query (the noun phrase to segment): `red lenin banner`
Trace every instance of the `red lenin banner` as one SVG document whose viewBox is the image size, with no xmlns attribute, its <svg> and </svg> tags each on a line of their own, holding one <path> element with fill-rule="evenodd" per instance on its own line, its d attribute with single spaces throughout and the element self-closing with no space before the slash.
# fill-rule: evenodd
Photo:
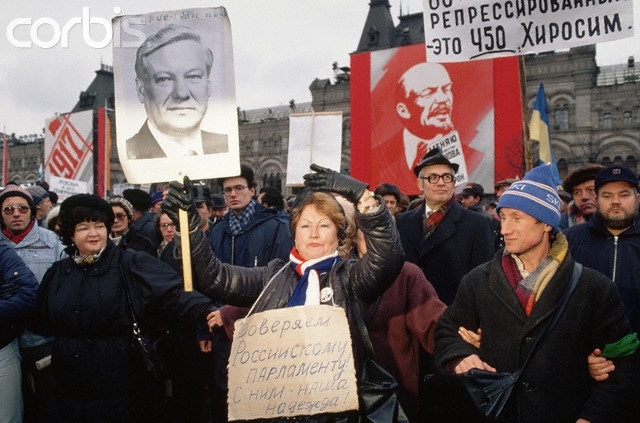
<svg viewBox="0 0 640 423">
<path fill-rule="evenodd" d="M 88 187 L 94 188 L 94 153 L 93 130 L 93 109 L 75 113 L 61 115 L 49 120 L 45 124 L 45 143 L 44 147 L 45 159 L 45 175 L 86 182 Z"/>
<path fill-rule="evenodd" d="M 487 192 L 492 192 L 496 181 L 521 176 L 523 172 L 523 148 L 522 111 L 517 57 L 444 64 L 426 64 L 424 44 L 401 47 L 351 55 L 351 175 L 369 183 L 372 189 L 384 182 L 394 183 L 407 195 L 419 195 L 416 175 L 412 171 L 417 145 L 425 140 L 428 150 L 439 146 L 449 159 L 461 165 L 456 180 L 459 185 L 467 181 L 481 183 Z"/>
</svg>

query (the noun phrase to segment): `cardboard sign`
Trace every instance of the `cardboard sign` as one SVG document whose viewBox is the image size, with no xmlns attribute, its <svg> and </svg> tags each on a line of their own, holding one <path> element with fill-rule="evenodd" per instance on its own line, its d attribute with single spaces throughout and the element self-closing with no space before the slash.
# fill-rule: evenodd
<svg viewBox="0 0 640 423">
<path fill-rule="evenodd" d="M 230 421 L 237 420 L 268 419 L 341 412 L 358 409 L 358 399 L 352 346 L 347 318 L 344 308 L 324 305 L 285 308 L 258 313 L 237 321 L 228 365 L 229 377 L 228 417 Z"/>
<path fill-rule="evenodd" d="M 633 36 L 633 0 L 610 1 L 606 0 L 581 1 L 551 0 L 494 0 L 490 2 L 485 0 L 423 0 L 425 39 L 428 61 L 433 62 L 457 62 L 470 60 L 539 53 L 610 41 Z"/>
</svg>

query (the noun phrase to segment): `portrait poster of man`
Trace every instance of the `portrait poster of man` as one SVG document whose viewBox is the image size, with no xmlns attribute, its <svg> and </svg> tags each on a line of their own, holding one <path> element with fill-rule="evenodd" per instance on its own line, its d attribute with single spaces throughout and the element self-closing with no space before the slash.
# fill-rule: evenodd
<svg viewBox="0 0 640 423">
<path fill-rule="evenodd" d="M 224 7 L 152 12 L 141 15 L 120 16 L 113 19 L 114 41 L 113 48 L 117 143 L 118 155 L 128 183 L 147 183 L 183 179 L 184 174 L 193 179 L 207 179 L 239 173 L 239 154 L 232 41 L 230 20 Z"/>
<path fill-rule="evenodd" d="M 455 179 L 458 185 L 468 181 L 479 183 L 488 189 L 494 186 L 496 180 L 522 175 L 522 112 L 517 58 L 510 58 L 454 63 L 428 63 L 423 44 L 356 54 L 351 56 L 352 142 L 352 174 L 357 178 L 368 181 L 372 187 L 384 182 L 394 183 L 407 195 L 416 195 L 420 193 L 413 168 L 429 149 L 440 147 L 447 158 L 461 166 Z"/>
</svg>

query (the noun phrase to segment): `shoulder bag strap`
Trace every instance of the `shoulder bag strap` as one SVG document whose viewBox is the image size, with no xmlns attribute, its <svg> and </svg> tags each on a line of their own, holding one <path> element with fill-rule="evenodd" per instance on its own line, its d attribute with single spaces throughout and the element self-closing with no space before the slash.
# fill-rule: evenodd
<svg viewBox="0 0 640 423">
<path fill-rule="evenodd" d="M 527 357 L 518 370 L 515 372 L 518 377 L 524 370 L 534 352 L 542 342 L 542 341 L 547 339 L 551 331 L 558 321 L 561 315 L 565 309 L 572 295 L 576 288 L 582 272 L 582 266 L 580 263 L 574 262 L 574 268 L 570 282 L 562 297 L 560 302 L 554 313 L 536 340 L 528 354 Z"/>
</svg>

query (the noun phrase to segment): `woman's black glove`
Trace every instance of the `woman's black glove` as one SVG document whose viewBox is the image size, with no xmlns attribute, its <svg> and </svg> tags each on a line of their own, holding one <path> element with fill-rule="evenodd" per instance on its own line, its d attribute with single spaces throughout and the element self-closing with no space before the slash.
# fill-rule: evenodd
<svg viewBox="0 0 640 423">
<path fill-rule="evenodd" d="M 174 224 L 178 231 L 182 230 L 179 225 L 179 209 L 187 211 L 188 219 L 188 231 L 192 232 L 199 228 L 200 220 L 200 216 L 196 209 L 192 194 L 193 190 L 193 185 L 187 176 L 184 176 L 184 185 L 176 181 L 172 181 L 167 195 L 162 202 L 161 209 L 167 214 Z"/>
<path fill-rule="evenodd" d="M 311 164 L 310 169 L 316 173 L 304 174 L 305 186 L 313 190 L 331 191 L 342 195 L 353 203 L 357 204 L 360 199 L 367 189 L 368 185 L 351 177 L 323 167 L 315 164 Z"/>
</svg>

